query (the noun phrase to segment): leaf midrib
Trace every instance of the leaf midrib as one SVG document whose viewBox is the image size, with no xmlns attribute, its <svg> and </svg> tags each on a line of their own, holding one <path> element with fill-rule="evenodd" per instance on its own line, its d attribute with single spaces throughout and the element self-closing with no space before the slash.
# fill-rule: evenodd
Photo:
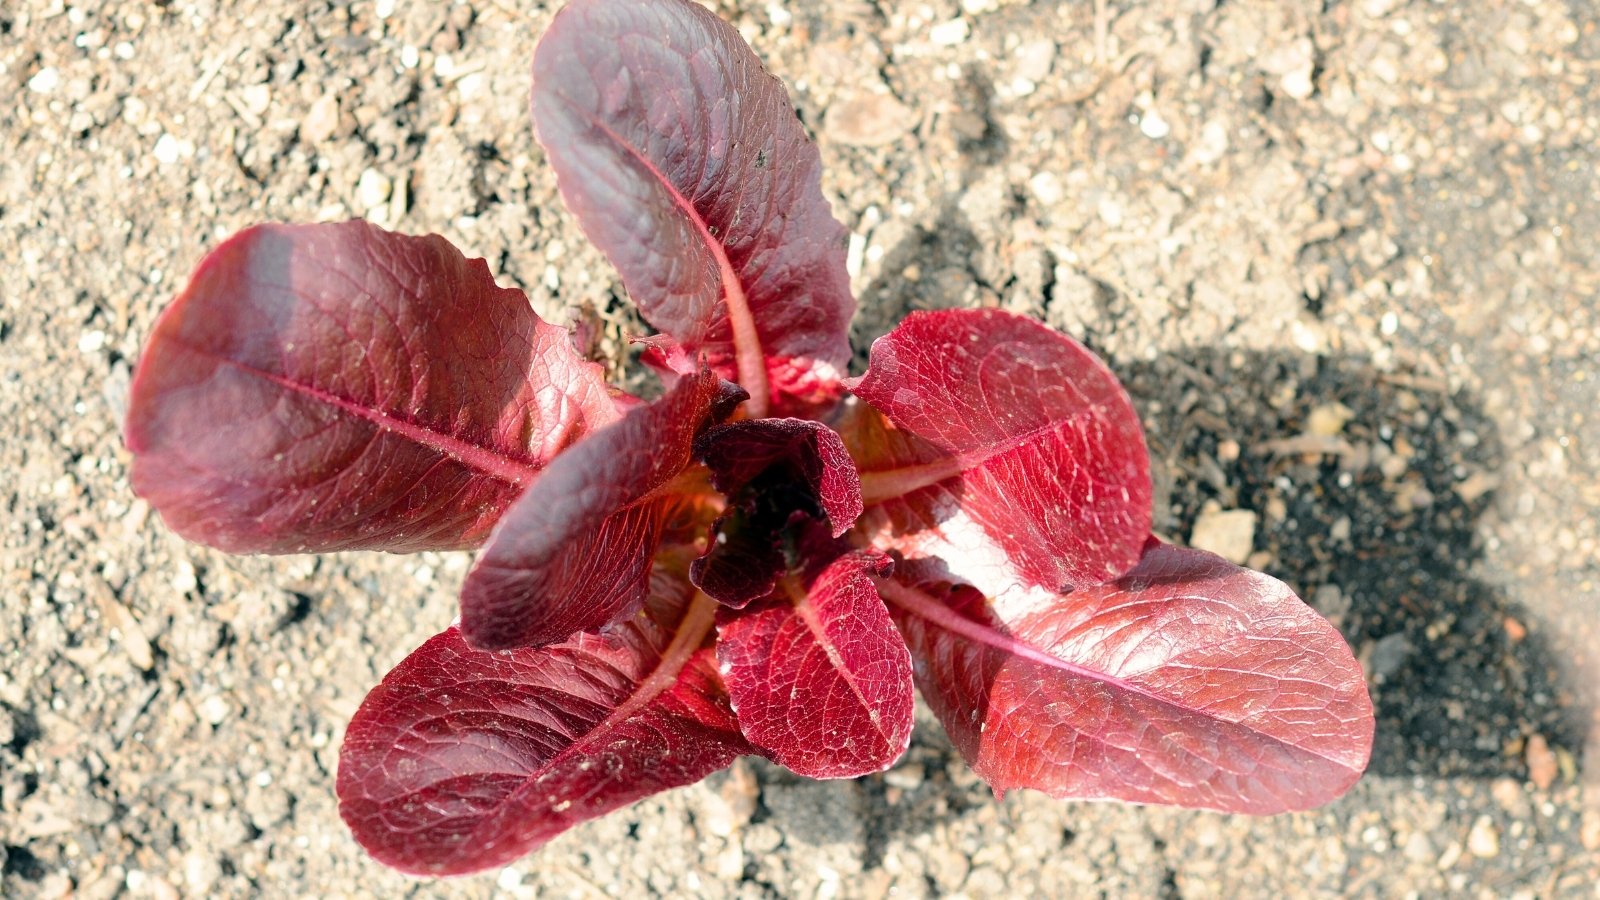
<svg viewBox="0 0 1600 900">
<path fill-rule="evenodd" d="M 1248 730 L 1250 734 L 1297 753 L 1310 755 L 1346 770 L 1351 768 L 1343 761 L 1253 727 L 1242 721 L 1227 719 L 1207 709 L 1186 705 L 1118 676 L 1060 658 L 990 627 L 966 618 L 918 591 L 888 579 L 878 582 L 880 594 L 891 604 L 946 631 L 1005 654 L 1019 657 L 1035 664 L 1124 690 L 1166 707 L 1201 716 L 1211 721 Z"/>
<path fill-rule="evenodd" d="M 764 418 L 767 413 L 769 388 L 766 370 L 765 354 L 744 287 L 722 241 L 718 238 L 695 206 L 643 151 L 625 139 L 600 117 L 559 91 L 551 91 L 552 95 L 606 136 L 645 169 L 667 192 L 676 207 L 690 222 L 717 266 L 734 346 L 734 353 L 740 384 L 750 393 L 749 410 L 752 418 Z"/>
<path fill-rule="evenodd" d="M 398 435 L 515 487 L 522 488 L 531 483 L 544 468 L 540 463 L 515 458 L 499 450 L 470 442 L 399 416 L 360 403 L 321 388 L 240 361 L 177 337 L 171 337 L 170 341 L 186 350 L 316 401 L 373 424 L 382 430 Z"/>
</svg>

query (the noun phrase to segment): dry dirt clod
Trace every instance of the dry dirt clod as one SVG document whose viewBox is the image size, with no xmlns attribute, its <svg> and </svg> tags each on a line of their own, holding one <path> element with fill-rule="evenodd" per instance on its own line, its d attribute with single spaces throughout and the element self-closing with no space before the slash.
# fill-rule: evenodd
<svg viewBox="0 0 1600 900">
<path fill-rule="evenodd" d="M 824 119 L 823 131 L 828 139 L 846 145 L 869 147 L 889 146 L 902 139 L 916 123 L 916 117 L 912 111 L 888 92 L 869 91 L 855 93 L 829 107 Z"/>
<path fill-rule="evenodd" d="M 1212 552 L 1236 564 L 1243 564 L 1250 556 L 1253 546 L 1258 516 L 1253 510 L 1233 509 L 1201 513 L 1191 532 L 1189 542 L 1191 547 Z"/>
</svg>

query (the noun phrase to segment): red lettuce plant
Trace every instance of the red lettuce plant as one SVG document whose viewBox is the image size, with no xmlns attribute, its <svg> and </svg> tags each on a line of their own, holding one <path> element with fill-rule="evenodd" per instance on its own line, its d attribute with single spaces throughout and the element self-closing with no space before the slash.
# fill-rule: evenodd
<svg viewBox="0 0 1600 900">
<path fill-rule="evenodd" d="M 607 386 L 568 338 L 442 238 L 396 235 L 363 223 L 251 227 L 212 251 L 155 326 L 137 371 L 126 428 L 134 487 L 185 538 L 239 553 L 484 548 L 461 590 L 461 620 L 419 648 L 368 695 L 346 732 L 336 783 L 344 819 L 375 858 L 410 873 L 455 874 L 507 863 L 573 825 L 757 753 L 808 777 L 844 778 L 889 768 L 909 746 L 916 684 L 968 762 L 994 787 L 1262 814 L 1318 806 L 1347 790 L 1367 764 L 1374 720 L 1359 668 L 1337 632 L 1274 579 L 1152 538 L 1148 457 L 1135 412 L 1114 375 L 1081 345 L 1034 322 L 990 309 L 914 314 L 872 346 L 866 375 L 848 380 L 850 297 L 839 226 L 820 192 L 819 160 L 784 92 L 730 27 L 688 0 L 578 0 L 557 16 L 534 56 L 533 119 L 567 204 L 657 329 L 644 354 L 667 382 L 663 397 L 648 403 Z"/>
</svg>

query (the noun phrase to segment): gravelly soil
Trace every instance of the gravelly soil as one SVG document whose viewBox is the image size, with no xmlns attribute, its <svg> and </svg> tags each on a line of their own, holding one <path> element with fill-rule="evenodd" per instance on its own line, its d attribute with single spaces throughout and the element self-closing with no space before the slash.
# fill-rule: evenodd
<svg viewBox="0 0 1600 900">
<path fill-rule="evenodd" d="M 1368 668 L 1380 723 L 1371 775 L 1325 810 L 1270 819 L 1053 801 L 1023 792 L 995 802 L 929 720 L 898 769 L 854 783 L 809 783 L 755 762 L 572 832 L 512 869 L 449 883 L 406 880 L 368 861 L 338 822 L 331 786 L 343 723 L 381 673 L 450 620 L 465 555 L 232 558 L 182 543 L 129 491 L 118 429 L 132 365 L 153 318 L 209 244 L 246 224 L 367 216 L 399 230 L 443 233 L 530 295 L 542 315 L 601 322 L 612 359 L 632 320 L 614 274 L 565 215 L 526 122 L 527 59 L 552 7 L 504 0 L 471 2 L 6 2 L 0 14 L 0 472 L 0 892 L 8 896 L 927 896 L 1600 896 L 1600 625 L 1600 365 L 1600 28 L 1589 0 L 1096 2 L 810 0 L 719 4 L 783 78 L 824 155 L 825 189 L 851 232 L 860 349 L 908 309 L 990 304 L 1035 314 L 1104 352 L 1142 405 L 1159 474 L 1157 526 L 1168 538 L 1231 542 L 1338 622 Z"/>
</svg>

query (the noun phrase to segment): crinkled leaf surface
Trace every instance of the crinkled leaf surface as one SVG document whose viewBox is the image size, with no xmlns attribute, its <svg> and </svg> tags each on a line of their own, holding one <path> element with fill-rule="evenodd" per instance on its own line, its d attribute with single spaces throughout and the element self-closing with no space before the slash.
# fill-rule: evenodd
<svg viewBox="0 0 1600 900">
<path fill-rule="evenodd" d="M 846 552 L 824 564 L 807 585 L 795 576 L 784 577 L 771 595 L 740 610 L 722 606 L 717 613 L 717 656 L 745 737 L 774 760 L 801 775 L 817 778 L 843 778 L 881 771 L 892 765 L 906 751 L 912 727 L 914 695 L 910 656 L 869 576 L 887 571 L 889 559 L 871 552 Z"/>
<path fill-rule="evenodd" d="M 459 874 L 507 864 L 571 827 L 665 789 L 693 783 L 750 750 L 740 735 L 709 650 L 701 648 L 712 620 L 712 603 L 701 601 L 672 630 L 659 627 L 642 614 L 603 635 L 584 634 L 556 646 L 492 653 L 472 649 L 454 627 L 430 640 L 399 665 L 367 697 L 348 728 L 341 751 L 337 785 L 341 814 L 363 846 L 378 860 L 406 872 L 429 875 Z"/>
<path fill-rule="evenodd" d="M 868 372 L 850 389 L 917 441 L 900 443 L 891 453 L 867 443 L 857 457 L 865 502 L 894 502 L 901 525 L 883 537 L 883 545 L 911 556 L 940 556 L 954 571 L 994 596 L 1034 585 L 1062 592 L 1112 579 L 1134 566 L 1151 523 L 1151 485 L 1143 434 L 1128 396 L 1105 365 L 1077 342 L 1025 317 L 992 309 L 914 313 L 872 346 Z"/>
<path fill-rule="evenodd" d="M 744 395 L 729 396 L 725 384 L 707 368 L 684 378 L 660 401 L 639 407 L 558 457 L 502 518 L 464 584 L 461 595 L 462 633 L 474 647 L 491 650 L 556 643 L 579 631 L 595 629 L 628 615 L 643 596 L 665 516 L 680 504 L 666 486 L 689 466 L 694 438 L 703 427 Z"/>
<path fill-rule="evenodd" d="M 845 265 L 843 227 L 833 218 L 820 189 L 820 155 L 803 132 L 783 85 L 766 71 L 733 27 L 688 1 L 575 0 L 556 16 L 534 55 L 533 119 L 563 196 L 589 238 L 611 259 L 646 319 L 694 352 L 705 352 L 719 372 L 751 390 L 755 415 L 768 408 L 768 386 L 775 409 L 800 408 L 838 395 L 838 379 L 850 357 L 846 331 L 853 308 Z"/>
<path fill-rule="evenodd" d="M 879 586 L 917 660 L 918 686 L 968 762 L 997 791 L 1031 787 L 1061 798 L 1105 798 L 1258 814 L 1313 808 L 1342 794 L 1358 779 L 1369 758 L 1374 724 L 1361 669 L 1338 632 L 1279 582 L 1201 551 L 1152 545 L 1138 565 L 1123 578 L 998 618 L 972 587 L 939 588 L 904 570 Z"/>
<path fill-rule="evenodd" d="M 134 487 L 181 536 L 230 551 L 279 553 L 368 549 L 403 551 L 473 547 L 550 459 L 586 433 L 618 417 L 599 369 L 577 356 L 564 330 L 538 320 L 521 291 L 496 287 L 483 259 L 468 260 L 443 238 L 399 235 L 354 220 L 338 224 L 256 226 L 235 235 L 204 258 L 181 295 L 164 311 L 147 343 L 133 381 L 126 427 Z"/>
</svg>

